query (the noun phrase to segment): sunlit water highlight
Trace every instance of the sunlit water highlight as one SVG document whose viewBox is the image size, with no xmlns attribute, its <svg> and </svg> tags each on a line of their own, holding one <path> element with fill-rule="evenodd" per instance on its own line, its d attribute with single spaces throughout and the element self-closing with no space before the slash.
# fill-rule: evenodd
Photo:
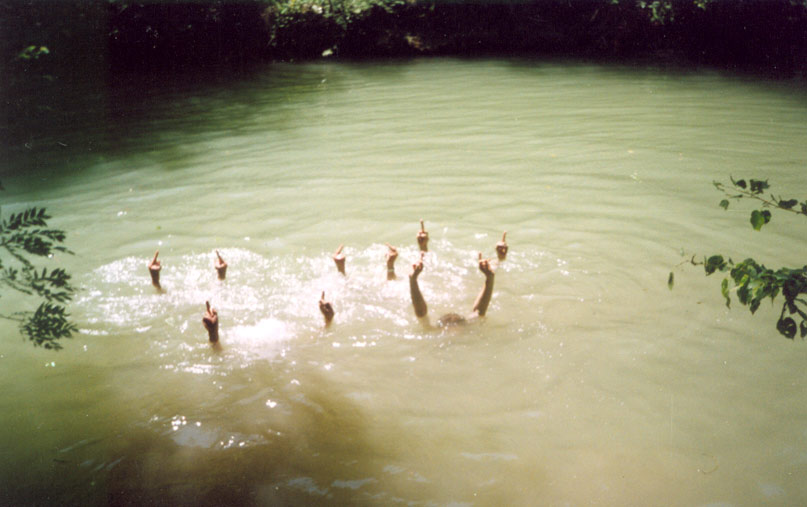
<svg viewBox="0 0 807 507">
<path fill-rule="evenodd" d="M 803 222 L 778 213 L 761 234 L 751 230 L 742 206 L 721 210 L 711 182 L 729 175 L 769 177 L 775 192 L 802 198 L 807 147 L 807 96 L 801 88 L 709 73 L 515 61 L 432 60 L 369 64 L 287 64 L 213 84 L 171 83 L 147 90 L 139 83 L 108 88 L 83 123 L 63 128 L 35 149 L 17 152 L 3 169 L 4 215 L 30 205 L 46 206 L 77 255 L 60 258 L 81 289 L 70 309 L 82 332 L 56 354 L 21 343 L 13 326 L 3 321 L 0 420 L 2 427 L 1 503 L 210 505 L 215 504 L 441 504 L 510 505 L 573 504 L 799 504 L 807 498 L 807 396 L 800 373 L 807 358 L 807 346 L 782 339 L 773 328 L 778 309 L 764 305 L 753 318 L 743 308 L 726 309 L 716 280 L 693 268 L 678 268 L 675 291 L 666 289 L 667 273 L 688 253 L 752 256 L 769 265 L 804 265 Z M 414 319 L 405 274 L 418 255 L 414 237 L 423 217 L 432 236 L 421 285 L 433 320 L 445 312 L 468 313 L 483 281 L 474 261 L 479 251 L 488 256 L 506 228 L 512 253 L 497 269 L 494 297 L 486 322 L 457 333 L 427 332 Z M 222 350 L 211 349 L 200 321 L 207 299 L 220 311 Z M 316 303 L 323 290 L 337 311 L 335 325 L 324 331 Z M 386 282 L 385 242 L 399 246 L 398 280 Z M 146 264 L 159 248 L 164 294 L 150 286 Z M 213 270 L 214 248 L 230 263 L 226 281 L 218 281 Z M 344 242 L 348 276 L 338 275 L 330 256 Z M 3 305 L 21 305 L 10 293 L 3 293 Z"/>
</svg>

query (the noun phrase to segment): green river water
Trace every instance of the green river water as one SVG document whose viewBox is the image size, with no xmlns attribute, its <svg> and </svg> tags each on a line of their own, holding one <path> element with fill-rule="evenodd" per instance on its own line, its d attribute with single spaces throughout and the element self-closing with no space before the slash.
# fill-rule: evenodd
<svg viewBox="0 0 807 507">
<path fill-rule="evenodd" d="M 13 150 L 1 169 L 3 217 L 32 205 L 47 207 L 75 255 L 57 257 L 80 289 L 69 310 L 81 331 L 57 353 L 24 343 L 12 322 L 0 322 L 0 450 L 0 503 L 67 505 L 581 505 L 795 505 L 807 502 L 807 379 L 807 343 L 785 340 L 774 329 L 780 306 L 764 304 L 754 317 L 738 305 L 726 309 L 717 275 L 706 279 L 701 268 L 678 267 L 674 291 L 667 290 L 667 273 L 688 253 L 754 257 L 771 267 L 805 265 L 804 218 L 779 212 L 761 232 L 752 231 L 743 203 L 722 211 L 712 181 L 740 177 L 769 177 L 774 193 L 803 200 L 807 191 L 807 92 L 800 86 L 712 72 L 557 62 L 434 59 L 392 62 L 277 64 L 237 77 L 163 82 L 123 81 L 96 87 L 73 124 L 53 126 L 36 145 Z M 505 229 L 511 253 L 497 268 L 493 299 L 486 322 L 457 333 L 428 333 L 413 316 L 406 274 L 418 255 L 415 237 L 422 217 L 432 238 L 420 282 L 433 319 L 446 312 L 469 313 L 483 279 L 476 267 L 477 251 L 495 257 L 493 248 Z M 208 299 L 220 313 L 222 351 L 212 350 L 200 321 Z M 157 248 L 163 263 L 163 294 L 151 288 L 146 264 Z M 323 289 L 336 308 L 335 324 L 325 331 L 316 304 Z M 399 246 L 398 281 L 385 281 L 386 242 Z M 344 242 L 348 276 L 338 275 L 330 256 Z M 230 263 L 226 282 L 215 280 L 214 248 Z M 2 292 L 3 313 L 24 308 L 22 298 Z"/>
</svg>

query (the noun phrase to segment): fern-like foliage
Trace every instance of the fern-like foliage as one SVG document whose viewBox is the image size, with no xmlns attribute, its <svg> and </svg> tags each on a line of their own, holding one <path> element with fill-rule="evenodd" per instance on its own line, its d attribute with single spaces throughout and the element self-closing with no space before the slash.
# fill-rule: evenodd
<svg viewBox="0 0 807 507">
<path fill-rule="evenodd" d="M 0 232 L 12 231 L 33 226 L 46 226 L 46 220 L 51 218 L 46 212 L 45 208 L 39 208 L 33 207 L 27 209 L 21 213 L 11 215 L 8 220 L 3 220 L 0 226 Z"/>
<path fill-rule="evenodd" d="M 20 332 L 37 346 L 41 346 L 47 349 L 58 350 L 62 348 L 57 340 L 70 337 L 78 329 L 69 319 L 69 315 L 63 305 L 71 300 L 74 294 L 74 289 L 70 283 L 71 275 L 62 268 L 36 268 L 31 257 L 52 257 L 54 252 L 73 253 L 62 245 L 66 237 L 64 231 L 47 228 L 47 221 L 51 218 L 44 208 L 31 207 L 20 213 L 12 214 L 6 219 L 0 220 L 0 251 L 9 254 L 7 258 L 0 257 L 0 284 L 19 293 L 43 300 L 34 312 L 24 312 L 11 315 L 0 315 L 3 318 L 20 321 Z"/>
<path fill-rule="evenodd" d="M 47 349 L 58 350 L 62 348 L 58 339 L 70 337 L 78 330 L 75 324 L 69 321 L 65 306 L 42 302 L 34 313 L 29 315 L 20 323 L 20 331 L 37 346 L 42 346 Z"/>
</svg>

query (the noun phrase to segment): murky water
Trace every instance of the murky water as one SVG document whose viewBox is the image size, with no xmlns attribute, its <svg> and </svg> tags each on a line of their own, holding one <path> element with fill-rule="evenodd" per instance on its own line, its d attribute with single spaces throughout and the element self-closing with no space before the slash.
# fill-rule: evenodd
<svg viewBox="0 0 807 507">
<path fill-rule="evenodd" d="M 722 210 L 711 180 L 736 176 L 769 178 L 776 194 L 804 198 L 807 155 L 807 95 L 802 88 L 711 73 L 514 61 L 419 60 L 394 63 L 274 65 L 254 74 L 210 83 L 110 84 L 84 118 L 8 159 L 2 172 L 4 215 L 31 205 L 46 206 L 77 255 L 62 258 L 81 290 L 70 309 L 82 332 L 55 354 L 23 343 L 12 324 L 1 321 L 0 499 L 2 503 L 211 505 L 336 504 L 539 505 L 574 504 L 797 504 L 807 500 L 807 393 L 803 376 L 807 344 L 785 340 L 774 330 L 779 308 L 765 305 L 755 314 L 725 307 L 716 277 L 706 278 L 698 268 L 679 267 L 674 291 L 666 289 L 667 274 L 687 253 L 753 256 L 769 266 L 804 265 L 804 221 L 778 212 L 762 233 L 750 229 L 747 206 Z M 469 312 L 483 279 L 475 264 L 478 250 L 489 256 L 505 229 L 512 252 L 498 268 L 487 322 L 454 334 L 427 333 L 413 315 L 406 274 L 417 253 L 415 238 L 421 217 L 432 235 L 421 284 L 433 320 L 445 312 Z M 222 351 L 212 351 L 200 321 L 207 299 L 220 311 Z M 165 294 L 152 289 L 145 264 L 159 248 Z M 398 281 L 385 281 L 385 242 L 399 246 Z M 316 304 L 323 289 L 336 309 L 335 325 L 325 331 Z M 230 265 L 226 282 L 216 281 L 213 250 L 218 248 Z M 348 276 L 338 275 L 330 256 L 344 242 Z M 3 292 L 2 304 L 15 306 L 13 295 Z"/>
</svg>

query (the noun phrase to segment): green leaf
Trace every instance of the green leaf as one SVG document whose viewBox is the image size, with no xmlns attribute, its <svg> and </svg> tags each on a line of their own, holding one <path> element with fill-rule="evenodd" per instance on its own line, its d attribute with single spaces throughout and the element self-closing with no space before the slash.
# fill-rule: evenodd
<svg viewBox="0 0 807 507">
<path fill-rule="evenodd" d="M 720 255 L 713 255 L 706 260 L 704 264 L 704 268 L 707 276 L 713 273 L 718 269 L 724 270 L 726 264 L 724 258 Z"/>
<path fill-rule="evenodd" d="M 794 301 L 788 300 L 786 300 L 784 304 L 790 314 L 793 314 L 798 312 L 798 308 Z"/>
<path fill-rule="evenodd" d="M 781 334 L 790 339 L 794 339 L 797 329 L 795 321 L 789 317 L 785 318 L 781 318 L 777 323 L 777 329 Z"/>
<path fill-rule="evenodd" d="M 38 46 L 32 45 L 22 50 L 17 56 L 18 59 L 26 59 L 24 60 L 36 59 L 43 55 L 47 55 L 50 53 L 49 49 L 45 46 Z"/>
<path fill-rule="evenodd" d="M 723 199 L 720 203 L 720 207 L 721 207 L 725 210 L 727 210 L 729 205 L 729 201 L 727 199 Z"/>
<path fill-rule="evenodd" d="M 801 287 L 797 279 L 793 278 L 787 278 L 782 285 L 782 292 L 786 299 L 791 300 L 795 299 L 799 295 L 801 291 Z"/>
<path fill-rule="evenodd" d="M 17 56 L 17 58 L 28 60 L 32 58 L 32 54 L 33 52 L 36 48 L 36 46 L 29 46 L 21 51 Z"/>
<path fill-rule="evenodd" d="M 731 298 L 730 300 L 729 291 L 729 280 L 726 278 L 722 280 L 721 287 L 721 292 L 724 297 L 726 300 L 726 305 L 729 309 L 730 308 Z"/>
<path fill-rule="evenodd" d="M 781 208 L 786 209 L 790 209 L 794 207 L 799 202 L 795 199 L 792 199 L 788 200 L 780 200 L 777 205 Z"/>
<path fill-rule="evenodd" d="M 674 286 L 674 274 L 672 271 L 669 273 L 667 285 L 669 289 L 672 290 Z"/>
<path fill-rule="evenodd" d="M 749 279 L 748 275 L 745 275 L 740 282 L 739 287 L 737 291 L 737 295 L 739 300 L 741 304 L 746 305 L 749 303 L 751 293 L 749 287 Z"/>
<path fill-rule="evenodd" d="M 761 181 L 763 180 L 758 180 L 750 179 L 750 191 L 755 194 L 760 194 L 766 189 L 770 187 L 767 180 Z"/>
<path fill-rule="evenodd" d="M 800 337 L 804 339 L 806 335 L 807 337 L 807 321 L 802 320 L 800 324 Z"/>
<path fill-rule="evenodd" d="M 761 227 L 770 221 L 771 216 L 770 211 L 766 210 L 754 210 L 751 214 L 750 222 L 755 231 L 760 231 Z"/>
<path fill-rule="evenodd" d="M 732 178 L 732 183 L 733 181 L 734 185 L 740 188 L 745 189 L 747 188 L 747 184 L 746 184 L 745 180 L 741 179 L 737 181 L 734 181 Z"/>
</svg>

